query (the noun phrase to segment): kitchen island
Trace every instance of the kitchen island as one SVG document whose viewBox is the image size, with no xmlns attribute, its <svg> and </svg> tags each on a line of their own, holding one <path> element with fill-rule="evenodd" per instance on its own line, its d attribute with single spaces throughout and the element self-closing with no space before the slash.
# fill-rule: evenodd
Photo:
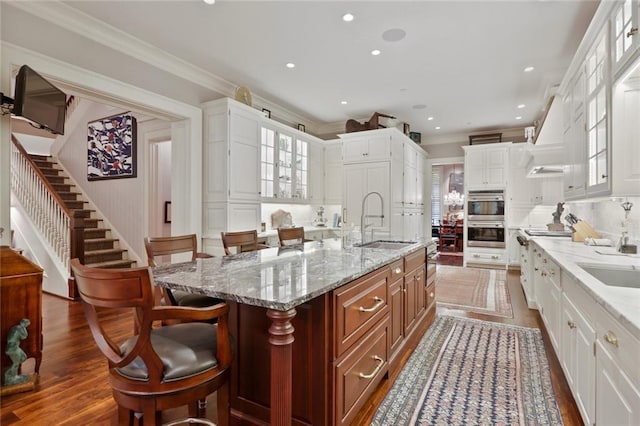
<svg viewBox="0 0 640 426">
<path fill-rule="evenodd" d="M 230 329 L 236 344 L 231 384 L 232 422 L 247 424 L 348 424 L 391 368 L 398 368 L 397 362 L 410 347 L 414 336 L 425 330 L 435 314 L 435 265 L 426 268 L 427 253 L 435 250 L 432 239 L 390 248 L 343 248 L 340 239 L 312 242 L 285 248 L 274 248 L 235 255 L 162 266 L 153 269 L 156 285 L 226 299 L 230 305 Z"/>
</svg>

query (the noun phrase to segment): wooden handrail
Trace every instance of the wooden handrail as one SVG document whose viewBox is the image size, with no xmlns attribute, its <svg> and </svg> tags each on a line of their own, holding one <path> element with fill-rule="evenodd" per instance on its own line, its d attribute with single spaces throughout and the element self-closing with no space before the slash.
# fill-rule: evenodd
<svg viewBox="0 0 640 426">
<path fill-rule="evenodd" d="M 85 222 L 81 211 L 69 209 L 63 200 L 49 181 L 32 159 L 21 144 L 12 133 L 11 138 L 12 142 L 16 148 L 24 158 L 38 178 L 65 215 L 69 218 L 70 226 L 70 233 L 69 237 L 70 247 L 70 258 L 79 258 L 82 264 L 84 261 L 84 234 Z"/>
<path fill-rule="evenodd" d="M 53 187 L 46 177 L 35 163 L 30 157 L 24 148 L 12 133 L 11 138 L 13 143 L 22 155 L 30 165 L 33 170 L 42 182 L 42 183 L 47 189 L 67 216 L 71 218 L 74 216 L 73 211 L 67 207 L 64 201 Z"/>
</svg>

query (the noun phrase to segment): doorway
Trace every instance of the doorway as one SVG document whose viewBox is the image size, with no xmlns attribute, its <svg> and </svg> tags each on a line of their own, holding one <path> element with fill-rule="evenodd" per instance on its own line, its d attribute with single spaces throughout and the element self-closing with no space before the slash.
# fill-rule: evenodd
<svg viewBox="0 0 640 426">
<path fill-rule="evenodd" d="M 149 207 L 150 205 L 149 235 L 159 237 L 171 236 L 172 205 L 171 204 L 171 156 L 172 142 L 163 138 L 157 139 L 150 139 L 149 144 L 150 154 L 149 158 L 150 174 Z"/>
<path fill-rule="evenodd" d="M 442 256 L 458 258 L 450 260 L 455 264 L 456 259 L 462 261 L 464 246 L 465 195 L 464 186 L 464 162 L 459 162 L 432 164 L 431 212 L 432 236 L 438 238 L 438 248 Z"/>
</svg>

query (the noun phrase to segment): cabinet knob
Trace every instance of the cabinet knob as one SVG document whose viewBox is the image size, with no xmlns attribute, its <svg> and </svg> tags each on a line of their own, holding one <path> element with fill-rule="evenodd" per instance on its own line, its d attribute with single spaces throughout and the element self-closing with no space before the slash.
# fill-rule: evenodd
<svg viewBox="0 0 640 426">
<path fill-rule="evenodd" d="M 402 271 L 400 267 L 398 267 L 394 269 L 394 273 L 396 274 L 400 274 Z"/>
<path fill-rule="evenodd" d="M 434 296 L 434 292 L 431 292 L 429 295 L 430 298 L 433 298 Z"/>
<path fill-rule="evenodd" d="M 573 185 L 569 185 L 568 188 L 568 189 L 572 189 L 575 187 Z"/>
<path fill-rule="evenodd" d="M 568 322 L 567 320 L 567 324 L 570 329 L 575 329 L 576 327 L 575 323 L 573 321 L 569 320 Z"/>
<path fill-rule="evenodd" d="M 601 178 L 604 179 L 608 178 L 608 175 L 604 174 L 603 175 L 602 173 Z"/>
<path fill-rule="evenodd" d="M 495 260 L 495 259 L 499 259 L 499 256 L 495 255 L 492 255 L 491 258 Z"/>
<path fill-rule="evenodd" d="M 604 336 L 604 340 L 608 343 L 616 347 L 618 347 L 619 346 L 617 337 L 612 331 L 608 331 Z"/>
<path fill-rule="evenodd" d="M 638 32 L 638 28 L 631 28 L 629 32 L 626 33 L 626 36 L 627 38 L 637 34 Z"/>
</svg>

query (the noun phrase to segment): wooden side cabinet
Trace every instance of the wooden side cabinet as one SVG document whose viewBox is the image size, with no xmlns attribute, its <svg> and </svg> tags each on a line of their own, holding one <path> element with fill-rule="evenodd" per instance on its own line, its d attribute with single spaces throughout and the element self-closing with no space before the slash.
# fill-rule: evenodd
<svg viewBox="0 0 640 426">
<path fill-rule="evenodd" d="M 0 246 L 0 316 L 1 338 L 1 351 L 2 369 L 11 366 L 11 361 L 5 353 L 7 337 L 9 330 L 24 318 L 30 319 L 31 325 L 27 327 L 28 337 L 20 342 L 20 346 L 28 358 L 35 357 L 35 373 L 38 374 L 42 358 L 43 337 L 42 332 L 42 291 L 43 269 L 36 265 L 7 246 Z"/>
</svg>

